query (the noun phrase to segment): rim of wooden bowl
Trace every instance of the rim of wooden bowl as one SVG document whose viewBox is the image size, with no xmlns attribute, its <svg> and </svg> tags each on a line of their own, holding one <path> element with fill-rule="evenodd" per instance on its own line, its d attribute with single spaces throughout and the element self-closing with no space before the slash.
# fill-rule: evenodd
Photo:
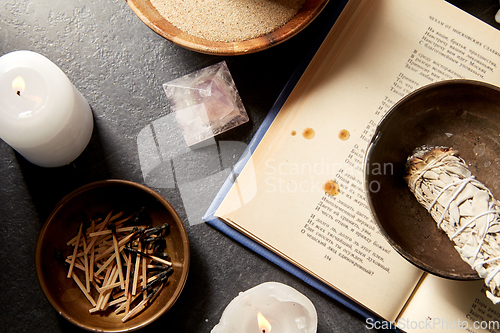
<svg viewBox="0 0 500 333">
<path fill-rule="evenodd" d="M 187 49 L 202 53 L 214 55 L 235 55 L 248 54 L 264 50 L 281 43 L 296 35 L 311 23 L 320 13 L 327 4 L 329 0 L 306 0 L 303 6 L 295 16 L 283 26 L 269 33 L 259 37 L 243 41 L 231 42 L 220 42 L 212 41 L 191 35 L 174 26 L 159 13 L 149 0 L 127 0 L 128 5 L 133 11 L 145 24 L 159 35 L 176 44 Z"/>
</svg>

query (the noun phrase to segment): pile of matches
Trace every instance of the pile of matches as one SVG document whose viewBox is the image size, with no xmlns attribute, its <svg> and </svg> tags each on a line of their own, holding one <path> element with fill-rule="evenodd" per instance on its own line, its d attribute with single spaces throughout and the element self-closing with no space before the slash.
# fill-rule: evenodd
<svg viewBox="0 0 500 333">
<path fill-rule="evenodd" d="M 169 277 L 173 272 L 172 264 L 164 251 L 166 247 L 165 237 L 171 229 L 167 223 L 157 227 L 140 224 L 148 221 L 148 216 L 142 210 L 126 216 L 123 211 L 113 215 L 112 211 L 104 217 L 91 218 L 89 223 L 81 223 L 77 235 L 66 243 L 73 248 L 72 254 L 66 257 L 65 261 L 69 266 L 67 277 L 74 280 L 93 307 L 88 311 L 92 313 L 100 313 L 113 307 L 116 314 L 124 313 L 122 323 L 133 317 L 149 305 L 167 282 Z"/>
</svg>

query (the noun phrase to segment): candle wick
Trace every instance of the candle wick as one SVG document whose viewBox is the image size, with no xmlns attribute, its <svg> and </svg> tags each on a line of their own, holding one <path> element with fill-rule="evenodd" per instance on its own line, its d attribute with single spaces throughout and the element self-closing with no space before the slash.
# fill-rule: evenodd
<svg viewBox="0 0 500 333">
<path fill-rule="evenodd" d="M 18 90 L 17 93 L 18 96 L 21 96 L 21 91 Z"/>
</svg>

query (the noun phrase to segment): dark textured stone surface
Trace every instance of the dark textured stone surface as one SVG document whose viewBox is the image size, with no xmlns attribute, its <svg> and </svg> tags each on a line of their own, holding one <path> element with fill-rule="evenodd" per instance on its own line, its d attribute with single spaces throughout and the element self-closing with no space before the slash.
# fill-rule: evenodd
<svg viewBox="0 0 500 333">
<path fill-rule="evenodd" d="M 57 314 L 46 300 L 38 285 L 34 262 L 36 240 L 43 223 L 57 202 L 70 191 L 89 182 L 109 178 L 118 178 L 144 183 L 137 151 L 137 135 L 145 127 L 170 112 L 161 84 L 222 60 L 226 60 L 249 116 L 250 122 L 223 135 L 219 140 L 233 140 L 248 143 L 295 69 L 336 7 L 334 0 L 314 23 L 292 40 L 259 53 L 235 57 L 221 57 L 199 54 L 179 47 L 158 36 L 139 20 L 123 0 L 73 0 L 55 1 L 33 0 L 2 0 L 0 4 L 0 55 L 16 50 L 26 49 L 42 53 L 60 67 L 89 102 L 94 112 L 95 130 L 89 146 L 79 158 L 68 166 L 54 169 L 39 168 L 27 162 L 0 140 L 0 330 L 7 332 L 74 332 L 78 330 Z M 286 272 L 205 224 L 188 217 L 178 188 L 156 188 L 179 212 L 185 222 L 191 244 L 192 262 L 188 282 L 180 299 L 166 315 L 142 331 L 195 332 L 209 332 L 218 321 L 225 307 L 238 293 L 265 281 L 279 281 L 294 287 L 311 299 L 318 312 L 318 333 L 368 331 L 363 319 Z M 493 17 L 499 7 L 497 0 L 454 0 L 457 5 L 497 27 Z M 216 181 L 203 183 L 198 190 L 200 197 L 211 199 L 221 184 Z M 193 179 L 197 178 L 197 168 L 192 166 Z"/>
</svg>

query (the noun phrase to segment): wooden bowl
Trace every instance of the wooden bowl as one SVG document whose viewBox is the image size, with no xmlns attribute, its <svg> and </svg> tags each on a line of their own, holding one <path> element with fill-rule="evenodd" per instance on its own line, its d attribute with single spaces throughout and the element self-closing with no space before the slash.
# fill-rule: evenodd
<svg viewBox="0 0 500 333">
<path fill-rule="evenodd" d="M 186 232 L 181 220 L 169 203 L 153 190 L 139 184 L 122 180 L 106 180 L 89 184 L 78 189 L 69 194 L 60 201 L 48 218 L 40 233 L 36 249 L 36 269 L 41 288 L 50 303 L 58 313 L 75 325 L 86 330 L 98 332 L 122 332 L 135 330 L 145 326 L 154 321 L 171 308 L 180 295 L 187 278 L 190 260 L 189 244 Z M 125 314 L 115 314 L 112 308 L 103 313 L 88 313 L 92 306 L 72 278 L 67 278 L 68 268 L 57 254 L 63 252 L 71 251 L 72 247 L 65 244 L 77 234 L 82 216 L 92 217 L 97 213 L 105 214 L 112 210 L 116 212 L 122 210 L 135 211 L 145 207 L 145 214 L 150 217 L 150 224 L 157 226 L 166 223 L 170 224 L 170 232 L 165 237 L 167 245 L 166 250 L 173 265 L 173 273 L 155 299 L 141 312 L 124 323 L 120 320 Z"/>
<path fill-rule="evenodd" d="M 253 53 L 264 50 L 287 40 L 301 31 L 321 12 L 328 2 L 328 0 L 307 0 L 303 6 L 295 16 L 283 26 L 269 33 L 259 37 L 243 41 L 233 42 L 216 42 L 194 36 L 180 30 L 164 18 L 151 3 L 149 0 L 127 0 L 128 5 L 143 22 L 154 31 L 168 40 L 178 45 L 188 49 L 202 53 L 216 55 L 237 55 Z"/>
<path fill-rule="evenodd" d="M 365 179 L 367 198 L 374 218 L 389 243 L 406 259 L 426 272 L 443 277 L 458 280 L 472 280 L 479 279 L 478 275 L 468 264 L 463 261 L 454 247 L 454 243 L 439 229 L 429 213 L 417 201 L 409 189 L 404 179 L 406 161 L 414 149 L 423 145 L 452 147 L 456 148 L 474 176 L 490 189 L 496 198 L 500 198 L 500 172 L 498 165 L 500 158 L 500 88 L 486 83 L 468 80 L 452 80 L 429 84 L 406 96 L 396 103 L 378 125 L 368 150 L 365 162 Z M 478 144 L 485 149 L 477 155 Z M 377 172 L 369 172 L 376 166 L 381 166 Z"/>
</svg>

